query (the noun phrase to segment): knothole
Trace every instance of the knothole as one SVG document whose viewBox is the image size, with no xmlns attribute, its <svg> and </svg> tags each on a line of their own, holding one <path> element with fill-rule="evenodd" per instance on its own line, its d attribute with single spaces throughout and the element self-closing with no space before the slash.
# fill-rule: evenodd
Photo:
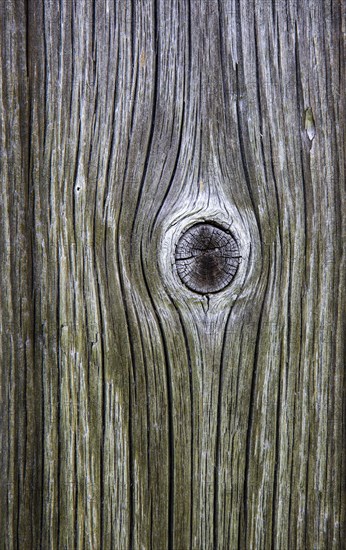
<svg viewBox="0 0 346 550">
<path fill-rule="evenodd" d="M 190 290 L 202 294 L 215 293 L 220 291 L 229 285 L 235 276 L 238 268 L 240 257 L 238 243 L 231 233 L 222 227 L 211 222 L 197 223 L 184 232 L 178 241 L 175 252 L 175 261 L 178 274 L 181 280 Z"/>
</svg>

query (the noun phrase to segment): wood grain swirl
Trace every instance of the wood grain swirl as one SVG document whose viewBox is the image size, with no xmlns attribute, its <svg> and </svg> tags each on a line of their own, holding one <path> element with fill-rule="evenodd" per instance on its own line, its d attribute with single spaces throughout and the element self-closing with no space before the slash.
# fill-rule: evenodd
<svg viewBox="0 0 346 550">
<path fill-rule="evenodd" d="M 137 550 L 314 549 L 343 550 L 345 538 L 345 372 L 344 368 L 345 208 L 345 58 L 343 44 L 345 13 L 341 2 L 280 0 L 269 2 L 227 0 L 49 1 L 8 0 L 0 5 L 0 354 L 1 434 L 0 549 Z M 227 229 L 240 251 L 219 286 L 200 273 L 206 294 L 197 283 L 183 284 L 176 257 L 179 240 L 188 229 L 207 224 Z"/>
</svg>

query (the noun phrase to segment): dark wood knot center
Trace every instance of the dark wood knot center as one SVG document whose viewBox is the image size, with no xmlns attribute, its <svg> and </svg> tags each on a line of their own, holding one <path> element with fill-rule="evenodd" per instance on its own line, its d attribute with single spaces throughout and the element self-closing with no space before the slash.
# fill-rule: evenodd
<svg viewBox="0 0 346 550">
<path fill-rule="evenodd" d="M 175 258 L 178 274 L 183 283 L 191 290 L 201 294 L 214 293 L 224 289 L 233 279 L 237 271 L 240 257 L 238 244 L 234 237 L 227 231 L 211 223 L 198 223 L 187 230 L 180 238 L 177 245 L 175 253 Z"/>
</svg>

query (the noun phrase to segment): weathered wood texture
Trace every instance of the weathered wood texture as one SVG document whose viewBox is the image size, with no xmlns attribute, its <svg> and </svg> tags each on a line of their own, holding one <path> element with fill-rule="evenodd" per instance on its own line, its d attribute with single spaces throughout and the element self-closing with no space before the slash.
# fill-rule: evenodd
<svg viewBox="0 0 346 550">
<path fill-rule="evenodd" d="M 343 357 L 345 262 L 342 250 L 344 223 L 344 30 L 343 3 L 337 0 L 229 0 L 43 1 L 5 0 L 1 1 L 1 208 L 0 273 L 1 303 L 1 549 L 85 549 L 345 549 L 345 377 Z M 230 228 L 238 243 L 241 261 L 233 281 L 223 291 L 207 296 L 190 291 L 180 280 L 174 261 L 177 241 L 186 229 L 204 220 Z"/>
</svg>

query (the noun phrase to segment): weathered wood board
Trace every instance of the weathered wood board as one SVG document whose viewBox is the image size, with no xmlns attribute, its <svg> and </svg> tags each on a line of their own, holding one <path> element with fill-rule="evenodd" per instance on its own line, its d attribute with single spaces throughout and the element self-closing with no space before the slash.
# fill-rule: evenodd
<svg viewBox="0 0 346 550">
<path fill-rule="evenodd" d="M 0 516 L 1 549 L 208 550 L 238 549 L 345 549 L 346 459 L 344 340 L 345 237 L 345 70 L 344 61 L 345 5 L 338 0 L 194 0 L 1 1 L 0 146 L 1 150 L 0 249 L 1 471 Z M 233 256 L 238 256 L 226 285 L 206 279 L 205 262 L 230 263 L 216 243 L 208 261 L 194 240 L 184 243 L 183 256 L 177 244 L 185 232 L 205 221 L 228 235 Z"/>
</svg>

